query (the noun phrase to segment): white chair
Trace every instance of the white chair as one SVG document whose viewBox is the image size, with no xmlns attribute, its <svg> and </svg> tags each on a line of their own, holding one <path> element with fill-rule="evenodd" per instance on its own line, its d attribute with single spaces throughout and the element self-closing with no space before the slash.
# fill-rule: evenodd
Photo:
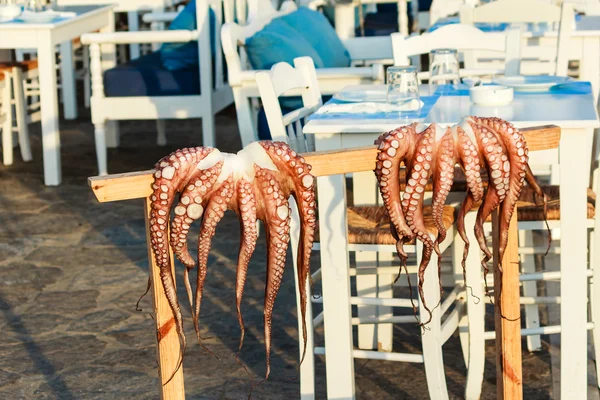
<svg viewBox="0 0 600 400">
<path fill-rule="evenodd" d="M 295 68 L 286 63 L 275 64 L 271 70 L 256 73 L 256 81 L 264 106 L 273 139 L 286 141 L 297 151 L 311 150 L 311 140 L 302 134 L 299 121 L 310 115 L 322 104 L 314 64 L 308 56 L 294 59 Z M 453 283 L 454 289 L 440 306 L 433 310 L 433 319 L 423 337 L 423 354 L 393 353 L 391 348 L 386 351 L 368 351 L 349 348 L 345 349 L 347 357 L 425 363 L 428 385 L 431 395 L 447 398 L 446 382 L 444 377 L 441 347 L 457 328 L 460 315 L 463 311 L 464 290 L 461 271 L 455 273 Z M 395 242 L 389 232 L 389 227 L 377 228 L 373 221 L 385 220 L 385 210 L 381 206 L 349 207 L 348 212 L 349 235 L 335 235 L 336 249 L 356 252 L 357 256 L 362 252 L 395 253 Z M 313 327 L 324 322 L 326 332 L 348 332 L 351 325 L 367 326 L 382 323 L 417 323 L 414 315 L 395 317 L 391 314 L 365 318 L 354 318 L 345 326 L 336 325 L 334 316 L 321 313 L 314 318 L 310 306 L 307 313 L 308 350 L 300 371 L 301 399 L 314 398 L 314 354 L 325 354 L 327 348 L 315 346 Z M 363 296 L 348 297 L 336 290 L 335 285 L 329 286 L 327 280 L 322 280 L 324 296 L 331 296 L 341 303 L 361 305 L 371 305 L 393 307 L 412 307 L 411 299 L 375 298 Z M 362 265 L 341 272 L 342 280 L 364 274 L 390 276 L 388 291 L 391 298 L 391 284 L 399 269 L 391 262 L 383 267 L 374 267 L 374 264 Z M 432 307 L 440 301 L 439 287 L 436 268 L 436 259 L 432 259 L 425 283 L 428 304 Z M 278 100 L 281 95 L 301 95 L 304 106 L 283 116 Z M 294 264 L 298 242 L 298 214 L 294 212 L 293 220 L 292 245 Z M 320 209 L 328 209 L 328 201 L 339 202 L 341 197 L 330 198 L 326 196 L 318 199 Z M 451 223 L 447 223 L 449 238 L 441 246 L 442 251 L 450 245 L 454 236 Z M 407 246 L 408 251 L 416 251 L 418 263 L 422 249 L 421 244 Z M 379 242 L 365 239 L 373 233 L 372 237 L 381 235 L 387 238 Z M 336 368 L 337 359 L 327 359 L 328 370 Z M 319 270 L 313 273 L 313 281 L 318 282 L 323 274 Z M 443 324 L 441 319 L 455 302 L 456 306 L 446 317 Z M 416 273 L 416 265 L 408 268 L 411 274 Z M 299 332 L 303 330 L 302 321 L 299 317 Z M 448 218 L 452 215 L 452 207 L 448 207 Z M 365 224 L 372 224 L 371 231 L 365 228 Z M 323 301 L 318 299 L 312 299 L 316 304 Z M 421 317 L 427 319 L 428 314 L 424 313 Z M 332 159 L 332 165 L 340 162 Z M 321 231 L 329 229 L 321 225 Z M 455 264 L 460 266 L 460 257 Z M 335 387 L 335 381 L 328 384 Z M 295 288 L 298 292 L 298 281 Z"/>
<path fill-rule="evenodd" d="M 106 34 L 87 34 L 82 36 L 82 43 L 90 45 L 92 88 L 93 92 L 91 102 L 92 120 L 94 124 L 99 173 L 103 175 L 107 173 L 107 145 L 118 146 L 118 130 L 115 121 L 122 120 L 157 119 L 158 136 L 157 143 L 163 146 L 166 142 L 164 119 L 202 118 L 202 144 L 206 146 L 215 146 L 215 130 L 214 115 L 232 103 L 231 90 L 224 79 L 220 37 L 216 36 L 215 43 L 211 43 L 210 29 L 219 30 L 223 22 L 233 21 L 233 0 L 209 0 L 197 2 L 196 13 L 198 29 L 193 31 L 183 30 L 179 31 L 145 32 L 122 32 Z M 190 42 L 198 40 L 199 58 L 199 71 L 200 93 L 187 95 L 141 96 L 109 97 L 105 95 L 101 54 L 101 46 L 107 44 Z M 209 7 L 215 13 L 216 27 L 209 27 Z M 218 49 L 215 55 L 211 55 L 211 47 Z M 216 74 L 213 80 L 213 70 Z"/>
<path fill-rule="evenodd" d="M 269 71 L 261 71 L 256 74 L 256 80 L 270 130 L 272 139 L 287 142 L 294 151 L 301 152 L 314 151 L 314 135 L 305 136 L 302 130 L 302 119 L 315 112 L 322 104 L 322 100 L 317 79 L 316 70 L 312 59 L 308 57 L 302 57 L 294 60 L 294 68 L 286 63 L 278 63 Z M 295 89 L 302 96 L 303 107 L 283 116 L 278 100 L 280 96 Z"/>
<path fill-rule="evenodd" d="M 429 13 L 428 24 L 422 27 L 426 29 L 431 26 L 435 24 L 439 19 L 453 15 L 459 12 L 460 8 L 466 4 L 470 6 L 474 6 L 479 4 L 479 0 L 432 0 Z"/>
<path fill-rule="evenodd" d="M 227 63 L 229 84 L 232 88 L 235 102 L 240 133 L 243 147 L 258 138 L 256 130 L 256 110 L 251 104 L 252 100 L 258 98 L 258 89 L 254 76 L 256 71 L 252 70 L 247 61 L 243 46 L 246 40 L 261 30 L 271 21 L 276 18 L 295 11 L 298 7 L 291 1 L 285 1 L 278 12 L 274 9 L 270 0 L 250 0 L 248 4 L 248 23 L 243 26 L 236 23 L 228 23 L 223 26 L 221 33 L 223 48 Z M 375 63 L 370 66 L 357 66 L 345 68 L 327 68 L 317 69 L 317 75 L 322 95 L 334 94 L 349 85 L 365 83 L 384 83 L 384 74 L 382 65 Z M 391 44 L 389 38 L 355 38 L 344 41 L 353 63 L 368 63 L 380 60 L 392 60 Z"/>
<path fill-rule="evenodd" d="M 460 20 L 463 24 L 486 23 L 496 24 L 501 23 L 520 24 L 546 24 L 551 27 L 555 24 L 559 24 L 558 31 L 558 40 L 551 38 L 528 38 L 526 44 L 521 46 L 521 74 L 547 74 L 565 76 L 567 75 L 569 57 L 569 40 L 575 24 L 573 5 L 569 3 L 565 3 L 561 6 L 554 5 L 540 0 L 499 0 L 477 7 L 463 6 L 460 11 Z M 469 57 L 465 57 L 465 64 L 468 69 L 480 59 L 490 58 L 485 52 L 473 52 Z"/>
<path fill-rule="evenodd" d="M 21 63 L 0 63 L 0 125 L 2 132 L 3 165 L 12 165 L 13 159 L 14 136 L 17 134 L 21 155 L 24 161 L 32 161 L 32 156 L 27 125 L 31 121 L 31 117 L 26 99 L 26 92 L 24 88 L 24 82 L 37 76 L 37 61 L 30 61 Z"/>
<path fill-rule="evenodd" d="M 519 47 L 521 35 L 520 31 L 516 29 L 510 29 L 503 33 L 486 33 L 470 25 L 460 24 L 451 24 L 440 28 L 430 33 L 405 38 L 397 33 L 391 35 L 394 58 L 394 64 L 398 66 L 410 65 L 410 58 L 424 54 L 428 54 L 431 50 L 439 48 L 453 48 L 462 53 L 474 50 L 485 50 L 501 56 L 504 60 L 504 68 L 484 68 L 477 66 L 460 70 L 462 77 L 503 74 L 508 75 L 518 75 L 519 67 Z M 426 70 L 419 73 L 419 79 L 429 79 L 429 74 Z"/>
</svg>

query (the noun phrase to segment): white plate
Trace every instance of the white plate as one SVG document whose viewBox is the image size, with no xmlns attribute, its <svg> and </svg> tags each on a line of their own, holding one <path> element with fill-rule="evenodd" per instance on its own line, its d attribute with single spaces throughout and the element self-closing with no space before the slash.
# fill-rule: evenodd
<svg viewBox="0 0 600 400">
<path fill-rule="evenodd" d="M 381 89 L 370 89 L 362 88 L 354 90 L 347 90 L 334 94 L 333 97 L 334 99 L 345 102 L 381 102 L 385 103 L 387 100 L 387 93 L 384 86 L 382 86 Z"/>
<path fill-rule="evenodd" d="M 568 77 L 554 76 L 511 76 L 509 77 L 503 77 L 495 78 L 493 82 L 504 86 L 513 87 L 515 91 L 547 91 L 553 86 L 565 83 L 572 79 Z"/>
<path fill-rule="evenodd" d="M 47 23 L 59 18 L 63 15 L 58 12 L 51 10 L 39 12 L 25 11 L 20 15 L 18 19 L 25 22 L 34 23 Z"/>
</svg>

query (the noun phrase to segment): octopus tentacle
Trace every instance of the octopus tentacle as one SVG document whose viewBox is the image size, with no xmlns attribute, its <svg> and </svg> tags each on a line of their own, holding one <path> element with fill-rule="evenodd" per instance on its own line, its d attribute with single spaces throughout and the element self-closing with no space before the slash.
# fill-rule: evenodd
<svg viewBox="0 0 600 400">
<path fill-rule="evenodd" d="M 471 209 L 475 203 L 480 201 L 484 194 L 483 184 L 480 171 L 482 163 L 476 146 L 466 132 L 460 126 L 456 126 L 452 128 L 455 138 L 457 158 L 462 169 L 466 177 L 467 188 L 468 192 L 462 204 L 457 216 L 457 231 L 465 244 L 461 263 L 463 270 L 463 276 L 466 282 L 466 261 L 470 245 L 469 241 L 466 234 L 464 220 L 465 216 Z"/>
<path fill-rule="evenodd" d="M 193 317 L 194 326 L 199 341 L 201 341 L 199 330 L 199 318 L 203 292 L 207 271 L 208 256 L 212 239 L 215 233 L 218 222 L 222 219 L 230 201 L 234 194 L 232 179 L 229 177 L 212 195 L 206 207 L 204 214 L 198 239 L 198 267 L 195 306 Z"/>
<path fill-rule="evenodd" d="M 438 256 L 438 273 L 441 283 L 441 271 L 442 255 L 438 245 L 446 239 L 446 229 L 443 222 L 443 211 L 446 200 L 450 192 L 454 177 L 454 168 L 455 162 L 454 147 L 454 137 L 451 128 L 447 128 L 441 138 L 442 139 L 436 140 L 436 147 L 434 150 L 434 160 L 435 160 L 432 177 L 433 179 L 433 191 L 432 212 L 433 222 L 438 232 L 437 238 L 434 242 L 434 250 Z"/>
<path fill-rule="evenodd" d="M 310 254 L 313 246 L 316 224 L 315 179 L 310 173 L 312 167 L 299 155 L 282 142 L 259 142 L 280 170 L 287 171 L 289 179 L 287 183 L 296 201 L 299 213 L 301 230 L 300 231 L 297 261 L 298 266 L 297 270 L 301 310 L 301 317 L 303 321 L 303 352 L 299 363 L 303 363 L 307 349 L 306 309 L 308 301 L 306 294 L 306 282 L 310 281 L 312 287 L 312 280 L 310 274 Z M 286 199 L 276 197 L 275 202 L 277 207 L 281 206 Z"/>
<path fill-rule="evenodd" d="M 528 151 L 522 133 L 511 124 L 502 120 L 495 118 L 481 118 L 473 117 L 473 121 L 497 133 L 506 147 L 507 153 L 506 159 L 509 165 L 509 180 L 506 189 L 506 196 L 500 207 L 499 230 L 500 228 L 499 249 L 499 260 L 498 264 L 501 269 L 501 263 L 508 241 L 508 226 L 523 187 L 526 171 L 528 164 Z"/>
<path fill-rule="evenodd" d="M 378 153 L 375 172 L 379 185 L 379 189 L 383 199 L 384 204 L 395 232 L 397 241 L 396 245 L 397 253 L 401 259 L 402 263 L 406 263 L 407 256 L 403 249 L 404 240 L 409 241 L 413 239 L 414 235 L 412 231 L 409 227 L 401 204 L 399 183 L 400 164 L 406 159 L 412 159 L 416 140 L 416 128 L 417 124 L 411 124 L 383 134 L 374 142 L 378 145 Z"/>
<path fill-rule="evenodd" d="M 188 185 L 182 192 L 178 203 L 174 210 L 175 215 L 171 223 L 171 245 L 173 249 L 174 255 L 185 267 L 184 272 L 184 281 L 188 295 L 189 302 L 192 315 L 194 315 L 193 297 L 192 290 L 189 278 L 189 273 L 197 264 L 190 254 L 187 245 L 187 238 L 191 224 L 196 220 L 202 217 L 207 196 L 211 193 L 216 180 L 224 163 L 220 161 L 210 168 L 199 170 L 193 175 Z"/>
<path fill-rule="evenodd" d="M 468 121 L 468 125 L 477 133 L 478 146 L 481 150 L 481 154 L 487 166 L 489 183 L 483 202 L 477 213 L 475 225 L 475 235 L 478 241 L 480 249 L 484 254 L 481 263 L 484 270 L 484 280 L 488 272 L 487 262 L 491 259 L 492 254 L 487 246 L 485 235 L 483 231 L 483 224 L 488 217 L 502 202 L 505 199 L 508 188 L 510 176 L 510 163 L 506 154 L 506 149 L 502 141 L 495 133 L 484 126 Z"/>
<path fill-rule="evenodd" d="M 240 218 L 241 232 L 242 232 L 240 244 L 236 277 L 236 304 L 238 320 L 241 333 L 237 357 L 243 345 L 245 333 L 244 321 L 241 312 L 241 305 L 243 294 L 249 263 L 256 246 L 258 236 L 257 225 L 257 214 L 256 200 L 252 186 L 247 180 L 243 179 L 238 182 L 237 188 L 238 212 Z"/>
<path fill-rule="evenodd" d="M 265 289 L 264 310 L 264 324 L 266 359 L 266 369 L 265 380 L 270 376 L 270 364 L 272 321 L 274 303 L 282 281 L 286 258 L 286 254 L 289 243 L 289 236 L 291 216 L 288 200 L 274 176 L 270 171 L 257 167 L 256 178 L 262 200 L 265 205 L 263 214 L 258 216 L 267 226 L 268 259 L 267 264 L 267 280 Z"/>
<path fill-rule="evenodd" d="M 424 308 L 429 314 L 428 320 L 421 325 L 424 325 L 430 322 L 432 314 L 426 303 L 423 288 L 424 274 L 432 255 L 434 247 L 434 243 L 424 224 L 423 217 L 423 204 L 425 188 L 432 171 L 433 155 L 433 148 L 435 141 L 435 133 L 436 127 L 432 124 L 419 134 L 415 148 L 415 156 L 411 162 L 407 163 L 407 175 L 408 179 L 402 202 L 402 207 L 403 211 L 406 216 L 406 220 L 412 232 L 423 244 L 423 251 L 421 260 L 418 270 L 418 290 L 421 296 L 421 300 Z M 442 291 L 441 280 L 440 282 L 440 290 Z"/>
<path fill-rule="evenodd" d="M 190 174 L 195 172 L 196 164 L 201 162 L 215 150 L 211 148 L 196 147 L 183 149 L 173 153 L 159 161 L 156 166 L 156 171 L 154 175 L 153 192 L 151 196 L 150 227 L 150 233 L 151 243 L 166 297 L 174 316 L 175 325 L 181 344 L 182 349 L 179 363 L 172 376 L 176 373 L 180 366 L 184 356 L 187 344 L 184 331 L 181 310 L 177 299 L 174 278 L 170 259 L 168 239 L 168 224 L 169 214 L 175 193 L 181 190 L 189 178 Z"/>
</svg>

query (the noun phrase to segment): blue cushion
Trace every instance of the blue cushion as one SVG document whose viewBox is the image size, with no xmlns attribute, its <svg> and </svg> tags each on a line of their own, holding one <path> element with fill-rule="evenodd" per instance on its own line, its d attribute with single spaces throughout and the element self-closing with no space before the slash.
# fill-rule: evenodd
<svg viewBox="0 0 600 400">
<path fill-rule="evenodd" d="M 300 7 L 295 11 L 280 18 L 297 31 L 312 47 L 318 54 L 323 63 L 323 67 L 328 68 L 332 68 L 349 67 L 351 62 L 349 53 L 337 35 L 334 29 L 325 16 L 319 12 L 304 7 Z"/>
<path fill-rule="evenodd" d="M 198 66 L 175 70 L 168 70 L 162 65 L 160 52 L 155 52 L 106 71 L 104 75 L 104 88 L 106 97 L 152 96 L 200 95 L 199 71 Z"/>
<path fill-rule="evenodd" d="M 275 64 L 279 62 L 286 62 L 292 65 L 295 58 L 303 56 L 308 56 L 312 58 L 317 68 L 322 68 L 324 65 L 319 55 L 313 47 L 293 28 L 280 18 L 277 18 L 272 21 L 261 30 L 246 40 L 245 45 L 249 60 L 254 69 L 259 70 L 269 69 Z"/>
<path fill-rule="evenodd" d="M 197 67 L 199 62 L 198 49 L 198 44 L 196 40 L 191 42 L 177 43 L 166 43 L 162 45 L 160 51 L 161 61 L 164 67 L 168 70 L 177 70 L 192 67 Z M 169 26 L 168 30 L 193 30 L 197 28 L 196 13 L 196 1 L 192 0 L 176 17 Z M 209 23 L 211 50 L 212 55 L 216 54 L 215 44 L 216 40 L 216 17 L 213 10 L 209 7 Z"/>
</svg>

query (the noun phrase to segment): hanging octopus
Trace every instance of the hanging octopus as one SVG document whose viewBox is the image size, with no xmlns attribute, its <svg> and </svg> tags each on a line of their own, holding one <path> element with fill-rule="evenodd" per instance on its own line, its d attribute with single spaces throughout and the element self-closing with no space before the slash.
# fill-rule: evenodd
<svg viewBox="0 0 600 400">
<path fill-rule="evenodd" d="M 502 260 L 508 241 L 508 227 L 525 179 L 539 197 L 546 202 L 546 198 L 534 178 L 528 164 L 528 150 L 522 134 L 512 124 L 497 118 L 485 118 L 469 117 L 458 125 L 444 129 L 434 123 L 427 127 L 421 124 L 408 125 L 383 134 L 374 143 L 379 146 L 375 170 L 384 204 L 392 223 L 392 233 L 397 241 L 396 247 L 402 263 L 406 263 L 406 255 L 402 246 L 416 237 L 423 243 L 423 254 L 418 270 L 418 286 L 424 309 L 430 314 L 426 325 L 431 319 L 431 313 L 425 301 L 423 290 L 423 276 L 434 250 L 438 256 L 438 273 L 440 272 L 441 260 L 439 245 L 446 237 L 446 230 L 442 222 L 442 214 L 444 205 L 454 180 L 454 167 L 458 163 L 466 176 L 467 194 L 460 208 L 457 219 L 457 230 L 465 244 L 462 263 L 463 270 L 470 245 L 465 232 L 464 218 L 477 202 L 482 201 L 477 213 L 474 232 L 483 255 L 482 264 L 485 274 L 488 270 L 487 263 L 492 256 L 487 246 L 483 228 L 484 222 L 495 209 L 499 208 L 499 259 Z M 423 223 L 423 201 L 426 184 L 431 177 L 433 184 L 432 215 L 438 233 L 434 241 Z M 405 164 L 407 181 L 404 196 L 400 197 L 399 169 L 402 162 Z M 489 182 L 485 191 L 481 174 L 482 168 L 486 168 Z M 502 268 L 499 262 L 500 273 Z"/>
<path fill-rule="evenodd" d="M 160 160 L 155 166 L 150 223 L 151 243 L 165 293 L 172 311 L 182 350 L 178 368 L 181 364 L 186 348 L 181 309 L 176 294 L 169 254 L 169 247 L 185 267 L 184 279 L 197 338 L 202 346 L 198 325 L 209 251 L 216 227 L 227 209 L 234 210 L 240 221 L 241 239 L 236 277 L 236 305 L 241 334 L 239 349 L 243 346 L 244 324 L 241 312 L 241 303 L 249 262 L 257 244 L 257 220 L 264 222 L 268 250 L 266 283 L 264 305 L 264 324 L 266 359 L 266 380 L 270 373 L 271 329 L 274 303 L 281 284 L 289 240 L 291 213 L 288 198 L 293 196 L 298 206 L 301 227 L 297 261 L 301 301 L 301 318 L 305 319 L 307 303 L 306 285 L 309 275 L 309 260 L 313 242 L 316 222 L 315 188 L 314 177 L 310 174 L 311 166 L 283 142 L 254 142 L 236 154 L 227 154 L 211 147 L 198 147 L 181 149 Z M 194 261 L 187 248 L 187 237 L 192 223 L 200 218 L 201 224 L 198 240 L 198 262 Z M 190 284 L 189 272 L 197 266 L 197 277 L 195 295 Z M 307 331 L 303 329 L 304 348 L 302 360 L 306 351 Z M 172 207 L 174 216 L 168 229 Z M 178 192 L 180 197 L 173 209 Z"/>
</svg>

